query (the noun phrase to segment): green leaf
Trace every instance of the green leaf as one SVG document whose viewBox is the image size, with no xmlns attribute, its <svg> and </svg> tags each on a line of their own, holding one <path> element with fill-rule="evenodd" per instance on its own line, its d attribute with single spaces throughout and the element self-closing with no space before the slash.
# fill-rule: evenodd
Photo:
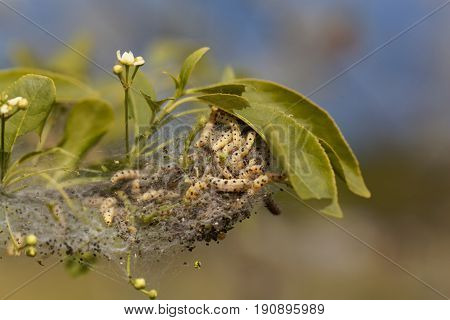
<svg viewBox="0 0 450 320">
<path fill-rule="evenodd" d="M 53 80 L 57 89 L 56 102 L 61 103 L 74 102 L 82 99 L 99 97 L 98 93 L 78 80 L 68 76 L 57 73 L 44 70 L 27 68 L 16 68 L 14 69 L 0 70 L 0 91 L 3 90 L 13 82 L 27 74 L 35 74 L 45 76 Z"/>
<path fill-rule="evenodd" d="M 358 161 L 352 151 L 336 124 L 327 112 L 306 97 L 293 90 L 269 81 L 254 79 L 239 79 L 232 82 L 235 83 L 246 85 L 246 91 L 242 93 L 242 97 L 246 99 L 252 107 L 240 110 L 235 110 L 235 114 L 241 118 L 253 121 L 265 122 L 266 125 L 275 121 L 288 117 L 292 117 L 301 125 L 317 137 L 328 155 L 335 171 L 346 183 L 349 189 L 356 194 L 365 197 L 370 197 L 370 192 L 367 188 L 362 176 Z M 211 92 L 211 87 L 206 87 L 204 92 Z M 218 89 L 223 84 L 218 84 Z M 197 89 L 197 91 L 202 91 L 202 89 Z"/>
<path fill-rule="evenodd" d="M 224 94 L 241 95 L 245 92 L 246 88 L 247 87 L 243 84 L 235 83 L 221 83 L 217 84 L 212 85 L 199 88 L 195 88 L 188 90 L 187 89 L 187 93 L 209 93 L 213 94 L 217 93 Z"/>
<path fill-rule="evenodd" d="M 273 154 L 288 176 L 290 183 L 295 191 L 301 199 L 308 200 L 314 199 L 321 200 L 327 199 L 331 201 L 320 211 L 335 217 L 342 217 L 342 213 L 338 201 L 338 196 L 334 173 L 330 161 L 320 143 L 316 137 L 302 126 L 293 118 L 284 118 L 282 123 L 270 124 L 264 127 L 264 134 L 269 144 Z"/>
<path fill-rule="evenodd" d="M 255 108 L 243 97 L 235 95 L 217 94 L 210 94 L 197 97 L 198 99 L 215 105 L 224 110 L 237 116 L 253 128 L 268 144 L 274 156 L 287 175 L 292 186 L 301 199 L 308 200 L 314 199 L 321 200 L 326 200 L 326 206 L 321 208 L 321 212 L 337 217 L 342 217 L 342 212 L 339 206 L 334 173 L 327 155 L 316 137 L 299 123 L 296 119 L 284 115 L 276 118 L 264 107 Z"/>
<path fill-rule="evenodd" d="M 47 118 L 53 106 L 55 99 L 55 87 L 53 81 L 49 78 L 37 75 L 27 75 L 22 77 L 4 91 L 10 99 L 16 97 L 20 96 L 27 99 L 29 103 L 27 109 L 20 111 L 10 118 L 6 123 L 5 142 L 5 151 L 10 153 L 18 137 L 30 132 L 36 132 L 40 134 Z"/>
<path fill-rule="evenodd" d="M 195 51 L 190 55 L 187 57 L 182 66 L 178 79 L 179 86 L 178 87 L 178 93 L 181 94 L 184 90 L 191 74 L 196 65 L 203 56 L 209 49 L 208 47 L 204 47 Z"/>
<path fill-rule="evenodd" d="M 63 139 L 58 146 L 72 156 L 61 156 L 55 161 L 55 165 L 67 167 L 73 167 L 79 162 L 89 149 L 93 147 L 109 129 L 113 123 L 114 119 L 114 115 L 111 106 L 107 103 L 103 101 L 94 99 L 86 99 L 74 105 L 70 112 L 66 122 Z"/>
<path fill-rule="evenodd" d="M 170 100 L 174 100 L 172 98 L 168 98 L 156 101 L 150 96 L 146 94 L 143 92 L 141 92 L 141 93 L 145 100 L 147 104 L 151 111 L 151 118 L 150 123 L 152 123 L 155 115 L 159 112 L 163 104 Z"/>
<path fill-rule="evenodd" d="M 141 92 L 145 92 L 149 97 L 155 97 L 155 93 L 152 86 L 150 82 L 142 72 L 138 72 L 134 80 L 131 88 L 129 92 L 130 106 L 130 115 L 132 119 L 134 119 L 135 130 L 136 130 L 135 134 L 138 135 L 141 130 L 149 126 L 150 120 L 152 118 L 152 114 L 149 110 L 146 99 L 142 96 Z"/>
</svg>

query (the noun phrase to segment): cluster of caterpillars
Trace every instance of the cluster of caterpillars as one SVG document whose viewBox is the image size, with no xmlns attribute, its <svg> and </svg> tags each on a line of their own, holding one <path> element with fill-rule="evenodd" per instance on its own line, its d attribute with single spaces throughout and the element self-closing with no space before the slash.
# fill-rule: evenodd
<svg viewBox="0 0 450 320">
<path fill-rule="evenodd" d="M 282 175 L 268 172 L 266 172 L 267 162 L 263 159 L 250 158 L 250 153 L 255 146 L 256 134 L 253 130 L 249 130 L 245 135 L 241 132 L 241 126 L 236 118 L 233 117 L 213 106 L 208 121 L 204 127 L 197 142 L 194 147 L 205 149 L 211 153 L 214 165 L 220 174 L 219 178 L 208 175 L 204 176 L 201 180 L 194 182 L 188 189 L 185 194 L 185 200 L 194 201 L 198 199 L 200 194 L 209 187 L 219 192 L 234 193 L 246 193 L 251 196 L 272 181 L 280 181 L 284 179 Z M 214 135 L 216 126 L 220 126 L 224 132 L 218 136 Z M 241 199 L 237 199 L 237 207 L 242 203 Z"/>
<path fill-rule="evenodd" d="M 115 219 L 128 221 L 127 207 L 134 207 L 138 213 L 147 207 L 154 209 L 160 204 L 175 203 L 186 208 L 192 208 L 202 201 L 203 194 L 217 193 L 228 194 L 231 201 L 231 209 L 236 210 L 243 208 L 251 197 L 272 181 L 281 181 L 285 179 L 282 175 L 268 171 L 268 160 L 263 157 L 258 157 L 259 151 L 256 142 L 258 138 L 256 132 L 247 128 L 236 118 L 224 112 L 213 106 L 208 120 L 194 145 L 192 156 L 194 159 L 197 154 L 197 160 L 205 155 L 203 170 L 199 170 L 198 163 L 194 164 L 193 168 L 183 171 L 176 163 L 164 166 L 159 171 L 169 171 L 178 170 L 180 177 L 184 176 L 185 184 L 178 182 L 172 188 L 167 186 L 156 188 L 163 176 L 161 172 L 150 175 L 144 170 L 123 169 L 115 173 L 110 180 L 112 187 L 116 189 L 114 196 L 96 197 L 88 200 L 88 206 L 98 208 L 106 225 L 110 226 L 114 223 Z"/>
<path fill-rule="evenodd" d="M 114 187 L 114 196 L 102 197 L 100 196 L 90 197 L 85 200 L 84 204 L 89 207 L 98 208 L 106 225 L 111 226 L 116 218 L 120 217 L 122 221 L 129 221 L 129 210 L 143 211 L 141 209 L 153 204 L 180 198 L 180 194 L 175 191 L 167 190 L 167 188 L 154 188 L 150 185 L 157 184 L 160 180 L 162 175 L 166 172 L 179 169 L 174 164 L 170 164 L 163 167 L 159 172 L 152 175 L 146 175 L 140 170 L 127 169 L 118 171 L 112 176 L 110 180 L 112 189 Z M 135 228 L 128 227 L 129 231 L 133 231 Z"/>
</svg>

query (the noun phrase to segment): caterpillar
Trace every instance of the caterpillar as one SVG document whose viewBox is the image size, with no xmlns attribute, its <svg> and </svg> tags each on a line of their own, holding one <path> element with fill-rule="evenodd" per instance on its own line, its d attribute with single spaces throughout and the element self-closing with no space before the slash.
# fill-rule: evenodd
<svg viewBox="0 0 450 320">
<path fill-rule="evenodd" d="M 212 185 L 216 190 L 226 192 L 240 192 L 246 190 L 250 185 L 250 180 L 246 179 L 229 179 L 211 178 L 210 180 Z"/>
<path fill-rule="evenodd" d="M 230 126 L 232 133 L 233 144 L 239 148 L 241 144 L 241 132 L 238 124 L 234 118 L 225 113 L 221 112 L 217 114 L 217 121 L 223 124 L 228 125 Z"/>
<path fill-rule="evenodd" d="M 149 190 L 143 194 L 138 198 L 138 202 L 142 202 L 154 200 L 159 199 L 165 199 L 176 198 L 180 195 L 177 193 L 172 191 L 168 191 L 163 189 L 158 189 L 160 190 Z"/>
<path fill-rule="evenodd" d="M 137 195 L 139 195 L 141 191 L 140 181 L 139 179 L 135 179 L 131 181 L 131 193 L 136 196 Z"/>
<path fill-rule="evenodd" d="M 268 178 L 269 176 L 270 181 L 282 182 L 286 180 L 286 176 L 284 174 L 272 173 L 267 173 Z"/>
<path fill-rule="evenodd" d="M 207 189 L 208 185 L 206 182 L 202 181 L 198 181 L 189 187 L 185 194 L 185 199 L 188 200 L 193 200 L 197 199 L 201 192 L 202 191 Z"/>
<path fill-rule="evenodd" d="M 225 167 L 221 168 L 223 167 L 219 168 L 221 169 L 221 173 L 224 178 L 228 179 L 232 179 L 233 177 L 233 176 L 229 170 L 227 170 L 229 169 Z"/>
<path fill-rule="evenodd" d="M 104 222 L 109 226 L 112 224 L 114 217 L 116 213 L 115 206 L 117 203 L 117 199 L 112 197 L 108 197 L 103 200 L 100 207 L 100 212 L 102 215 Z"/>
<path fill-rule="evenodd" d="M 229 124 L 231 122 L 235 121 L 234 118 L 233 118 L 225 112 L 221 111 L 220 110 L 217 114 L 216 121 L 223 124 Z"/>
<path fill-rule="evenodd" d="M 224 147 L 230 142 L 231 142 L 233 138 L 232 135 L 231 131 L 226 131 L 228 132 L 223 133 L 219 139 L 212 145 L 212 149 L 215 153 L 216 152 Z"/>
<path fill-rule="evenodd" d="M 139 171 L 137 170 L 122 170 L 117 172 L 112 176 L 111 181 L 112 185 L 116 184 L 121 181 L 127 180 L 131 180 L 139 178 Z"/>
<path fill-rule="evenodd" d="M 216 120 L 216 116 L 218 109 L 217 107 L 212 107 L 211 110 L 210 116 L 208 121 L 204 127 L 201 134 L 199 139 L 194 146 L 199 147 L 205 147 L 208 142 L 212 132 Z"/>
<path fill-rule="evenodd" d="M 235 146 L 234 141 L 230 143 L 229 143 L 223 147 L 221 151 L 222 151 L 222 153 L 226 156 L 228 156 L 228 154 L 232 153 L 233 150 Z M 234 140 L 234 135 L 233 138 Z"/>
<path fill-rule="evenodd" d="M 253 181 L 251 185 L 251 189 L 250 187 L 248 191 L 249 194 L 253 194 L 258 191 L 263 187 L 268 184 L 271 180 L 269 176 L 265 174 L 260 176 L 254 180 Z"/>
<path fill-rule="evenodd" d="M 259 175 L 263 174 L 262 165 L 250 165 L 243 169 L 241 170 L 239 174 L 239 178 L 244 178 L 249 179 L 257 175 Z"/>
<path fill-rule="evenodd" d="M 214 161 L 221 174 L 224 178 L 229 179 L 233 178 L 233 176 L 226 166 L 222 166 L 222 162 L 223 162 L 221 157 L 219 154 L 215 154 L 213 158 Z"/>
<path fill-rule="evenodd" d="M 111 226 L 111 225 L 116 214 L 116 210 L 115 207 L 109 207 L 111 208 L 107 208 L 101 211 L 103 218 L 104 221 L 107 226 Z"/>
<path fill-rule="evenodd" d="M 232 132 L 233 139 L 233 143 L 237 148 L 241 147 L 241 132 L 239 126 L 236 121 L 232 121 L 231 120 L 230 125 Z"/>
<path fill-rule="evenodd" d="M 232 156 L 231 163 L 236 164 L 243 158 L 247 156 L 251 149 L 255 140 L 256 134 L 252 131 L 247 134 L 247 136 L 246 140 L 244 144 L 239 150 L 234 152 Z"/>
</svg>

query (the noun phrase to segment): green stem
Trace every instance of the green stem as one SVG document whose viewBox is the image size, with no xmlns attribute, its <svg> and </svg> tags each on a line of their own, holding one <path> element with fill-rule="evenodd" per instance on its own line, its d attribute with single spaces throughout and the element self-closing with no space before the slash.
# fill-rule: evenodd
<svg viewBox="0 0 450 320">
<path fill-rule="evenodd" d="M 154 123 L 158 123 L 162 120 L 169 114 L 175 110 L 178 107 L 185 103 L 190 102 L 198 101 L 197 97 L 189 96 L 190 97 L 185 97 L 180 99 L 174 100 L 167 104 L 161 111 L 158 115 Z"/>
<path fill-rule="evenodd" d="M 129 115 L 129 107 L 128 103 L 129 97 L 129 88 L 125 88 L 125 99 L 124 103 L 125 109 L 125 145 L 127 160 L 129 156 L 129 125 L 128 121 Z"/>
<path fill-rule="evenodd" d="M 132 279 L 131 278 L 131 252 L 130 250 L 127 254 L 126 270 L 128 278 Z"/>
<path fill-rule="evenodd" d="M 130 86 L 129 81 L 129 66 L 125 66 L 125 83 L 124 87 L 125 95 L 124 99 L 125 115 L 125 140 L 126 158 L 129 159 L 129 122 L 128 124 L 129 116 L 129 90 Z"/>
<path fill-rule="evenodd" d="M 1 166 L 0 171 L 0 182 L 2 182 L 4 177 L 5 171 L 5 127 L 6 121 L 4 116 L 2 114 L 1 119 L 1 142 L 0 153 L 1 151 L 0 157 L 1 155 L 0 164 Z"/>
</svg>

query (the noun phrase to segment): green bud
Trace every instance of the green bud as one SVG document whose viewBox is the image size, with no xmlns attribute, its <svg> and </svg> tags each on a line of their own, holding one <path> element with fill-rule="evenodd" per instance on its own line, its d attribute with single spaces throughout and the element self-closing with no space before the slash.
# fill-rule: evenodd
<svg viewBox="0 0 450 320">
<path fill-rule="evenodd" d="M 33 246 L 29 246 L 31 247 L 27 247 L 25 252 L 28 257 L 35 257 L 37 255 L 37 251 L 35 247 Z"/>
<path fill-rule="evenodd" d="M 156 299 L 158 294 L 157 291 L 158 290 L 153 289 L 151 290 L 147 293 L 147 294 L 149 298 L 149 299 L 154 300 Z"/>
<path fill-rule="evenodd" d="M 114 65 L 113 70 L 114 74 L 118 75 L 122 73 L 123 72 L 123 68 L 122 65 Z"/>
<path fill-rule="evenodd" d="M 30 234 L 26 236 L 25 240 L 25 244 L 29 246 L 35 246 L 37 243 L 37 238 L 34 234 Z"/>
<path fill-rule="evenodd" d="M 137 279 L 133 279 L 131 282 L 135 289 L 140 290 L 145 289 L 146 285 L 146 282 L 144 278 L 135 278 Z"/>
</svg>

